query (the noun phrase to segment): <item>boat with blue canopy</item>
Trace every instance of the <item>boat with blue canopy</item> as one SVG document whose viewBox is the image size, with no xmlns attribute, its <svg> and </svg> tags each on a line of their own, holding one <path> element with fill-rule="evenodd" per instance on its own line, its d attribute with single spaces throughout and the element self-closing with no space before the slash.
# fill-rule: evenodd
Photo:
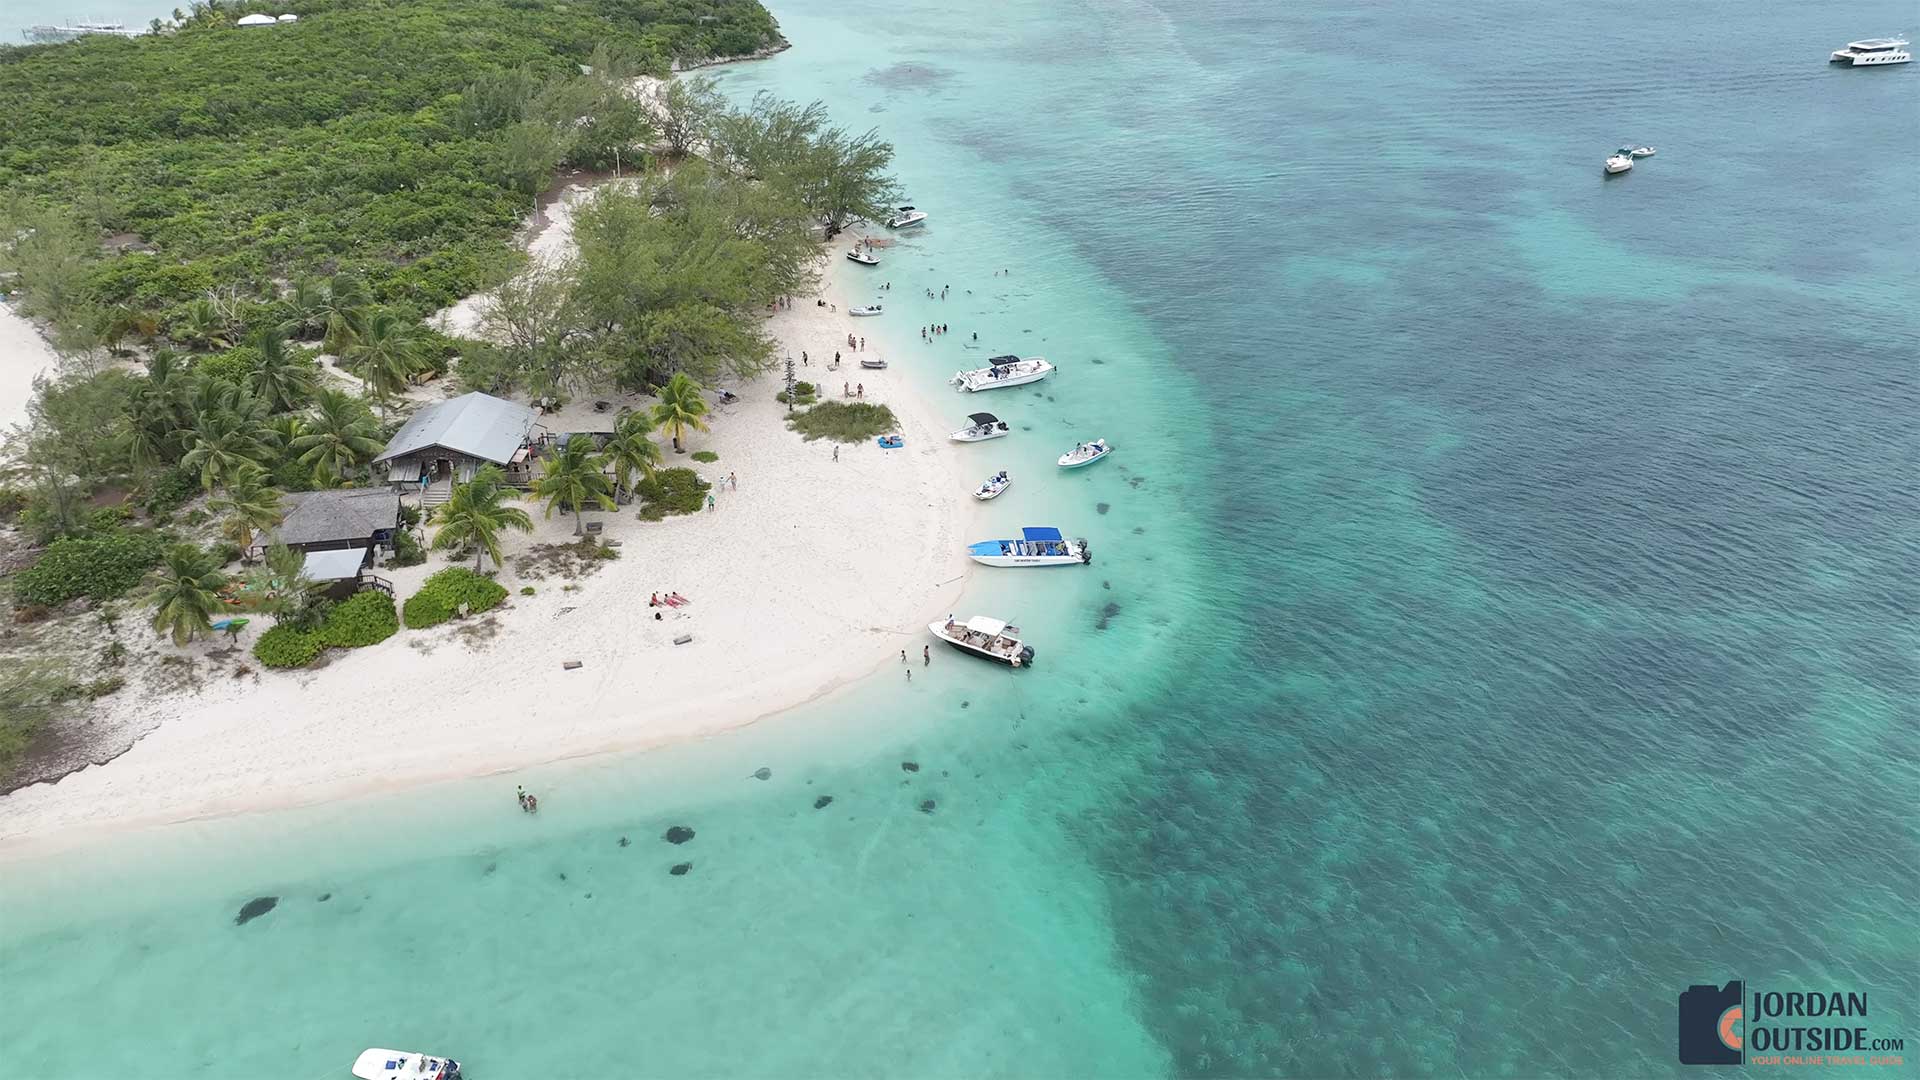
<svg viewBox="0 0 1920 1080">
<path fill-rule="evenodd" d="M 1019 567 L 1070 565 L 1091 565 L 1090 547 L 1084 538 L 1067 538 L 1055 527 L 1024 527 L 1020 539 L 985 540 L 968 545 L 968 554 L 972 560 L 988 566 Z"/>
</svg>

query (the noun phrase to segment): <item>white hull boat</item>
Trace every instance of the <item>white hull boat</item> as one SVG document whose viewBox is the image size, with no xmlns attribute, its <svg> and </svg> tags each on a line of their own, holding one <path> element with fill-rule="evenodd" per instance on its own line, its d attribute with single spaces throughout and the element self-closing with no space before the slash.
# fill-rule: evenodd
<svg viewBox="0 0 1920 1080">
<path fill-rule="evenodd" d="M 1010 432 L 1010 427 L 991 413 L 977 413 L 969 415 L 970 425 L 951 434 L 949 440 L 957 442 L 977 442 L 1006 437 Z"/>
<path fill-rule="evenodd" d="M 351 1070 L 353 1076 L 362 1080 L 462 1080 L 461 1064 L 449 1058 L 376 1048 L 362 1051 Z"/>
<path fill-rule="evenodd" d="M 1001 620 L 981 616 L 971 617 L 963 623 L 950 617 L 947 621 L 929 623 L 929 630 L 933 635 L 965 653 L 1014 668 L 1031 668 L 1036 651 L 1019 640 L 1020 629 Z"/>
<path fill-rule="evenodd" d="M 1830 57 L 1830 62 L 1854 66 L 1879 66 L 1909 63 L 1912 58 L 1907 40 L 1895 37 L 1863 40 L 1849 43 L 1844 49 L 1834 51 Z"/>
<path fill-rule="evenodd" d="M 928 216 L 926 212 L 918 210 L 911 205 L 898 207 L 898 212 L 888 218 L 885 224 L 888 229 L 898 229 L 917 226 L 923 223 Z"/>
<path fill-rule="evenodd" d="M 987 501 L 998 497 L 1011 483 L 1010 475 L 1003 470 L 988 478 L 979 488 L 974 491 L 973 496 L 976 500 Z"/>
<path fill-rule="evenodd" d="M 883 312 L 882 304 L 849 307 L 848 311 L 849 315 L 859 317 L 880 316 Z"/>
<path fill-rule="evenodd" d="M 866 266 L 877 266 L 879 261 L 876 255 L 859 248 L 849 250 L 846 257 L 850 260 Z"/>
<path fill-rule="evenodd" d="M 1013 387 L 1037 382 L 1048 377 L 1056 370 L 1053 364 L 1041 357 L 1022 358 L 1011 355 L 992 358 L 987 368 L 958 372 L 948 382 L 966 392 Z"/>
<path fill-rule="evenodd" d="M 1656 148 L 1648 146 L 1642 146 L 1631 149 L 1629 153 L 1631 158 L 1638 159 L 1654 156 L 1657 152 Z"/>
<path fill-rule="evenodd" d="M 859 366 L 864 369 L 875 370 L 885 370 L 888 366 L 888 361 L 883 358 L 864 358 L 859 361 Z"/>
<path fill-rule="evenodd" d="M 1111 449 L 1103 438 L 1091 442 L 1081 443 L 1073 450 L 1060 456 L 1057 464 L 1062 468 L 1080 468 L 1102 459 L 1111 453 Z"/>
<path fill-rule="evenodd" d="M 1054 527 L 1025 527 L 1020 539 L 986 540 L 969 545 L 968 554 L 971 559 L 984 565 L 1004 567 L 1024 567 L 1086 565 L 1091 563 L 1090 547 L 1084 539 L 1067 539 Z"/>
<path fill-rule="evenodd" d="M 1608 175 L 1617 175 L 1631 171 L 1634 166 L 1633 160 L 1630 153 L 1614 153 L 1606 158 L 1603 166 L 1604 172 Z"/>
</svg>

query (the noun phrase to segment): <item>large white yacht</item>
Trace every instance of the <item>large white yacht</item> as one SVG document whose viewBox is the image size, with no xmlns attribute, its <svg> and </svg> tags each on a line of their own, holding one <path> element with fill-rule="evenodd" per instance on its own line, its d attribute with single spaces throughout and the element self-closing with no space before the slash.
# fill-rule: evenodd
<svg viewBox="0 0 1920 1080">
<path fill-rule="evenodd" d="M 1876 66 L 1911 62 L 1912 57 L 1908 49 L 1909 42 L 1905 39 L 1890 37 L 1850 42 L 1845 48 L 1832 52 L 1829 62 L 1846 64 L 1853 66 Z"/>
<path fill-rule="evenodd" d="M 1056 367 L 1042 357 L 1021 358 L 1013 354 L 990 358 L 988 367 L 956 373 L 948 382 L 962 390 L 970 392 L 1023 385 L 1042 380 L 1054 372 Z"/>
</svg>

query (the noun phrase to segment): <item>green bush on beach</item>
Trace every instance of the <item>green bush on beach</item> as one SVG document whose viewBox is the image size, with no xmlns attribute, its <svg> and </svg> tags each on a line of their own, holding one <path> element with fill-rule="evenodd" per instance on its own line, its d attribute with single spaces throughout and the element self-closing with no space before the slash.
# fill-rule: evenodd
<svg viewBox="0 0 1920 1080">
<path fill-rule="evenodd" d="M 861 402 L 847 402 L 827 401 L 793 417 L 788 421 L 789 427 L 800 433 L 809 441 L 826 438 L 845 443 L 856 443 L 896 430 L 899 424 L 888 406 Z"/>
<path fill-rule="evenodd" d="M 428 578 L 420 590 L 407 600 L 402 609 L 406 627 L 425 628 L 441 624 L 460 615 L 460 608 L 464 603 L 468 614 L 477 614 L 497 606 L 508 594 L 506 589 L 490 578 L 463 567 L 452 567 L 438 572 Z"/>
<path fill-rule="evenodd" d="M 399 631 L 399 625 L 394 599 L 385 593 L 370 590 L 361 592 L 332 607 L 321 628 L 320 635 L 327 646 L 349 648 L 369 646 L 385 640 Z"/>
<path fill-rule="evenodd" d="M 706 494 L 710 486 L 689 468 L 669 468 L 656 471 L 653 476 L 641 478 L 635 487 L 642 503 L 640 517 L 645 520 L 658 521 L 669 515 L 686 514 L 698 511 L 704 507 Z"/>
<path fill-rule="evenodd" d="M 81 595 L 101 600 L 118 597 L 139 583 L 142 577 L 158 560 L 168 541 L 157 532 L 126 531 L 95 537 L 71 537 L 54 540 L 32 566 L 16 575 L 13 581 L 14 598 L 21 604 L 54 607 Z"/>
<path fill-rule="evenodd" d="M 264 633 L 257 639 L 252 649 L 253 656 L 265 667 L 279 669 L 306 667 L 316 659 L 326 646 L 322 633 L 299 630 L 289 626 L 275 626 Z"/>
<path fill-rule="evenodd" d="M 690 456 L 694 461 L 706 464 L 716 463 L 719 459 L 718 454 L 712 451 L 706 450 L 694 451 Z"/>
</svg>

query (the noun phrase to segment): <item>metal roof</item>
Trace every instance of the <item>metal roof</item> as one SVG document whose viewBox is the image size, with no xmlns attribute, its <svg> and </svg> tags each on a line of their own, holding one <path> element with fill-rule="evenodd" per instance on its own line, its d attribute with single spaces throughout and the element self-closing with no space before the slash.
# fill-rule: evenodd
<svg viewBox="0 0 1920 1080">
<path fill-rule="evenodd" d="M 535 416 L 532 408 L 475 391 L 421 410 L 410 419 L 375 460 L 380 462 L 437 446 L 468 456 L 503 464 L 507 463 L 534 426 Z"/>
<path fill-rule="evenodd" d="M 294 546 L 344 540 L 369 540 L 377 531 L 394 529 L 398 526 L 399 496 L 389 488 L 338 489 L 283 495 L 286 516 L 258 542 L 263 547 L 275 540 Z"/>
<path fill-rule="evenodd" d="M 1063 539 L 1062 535 L 1058 529 L 1053 527 L 1023 527 L 1023 538 L 1029 541 L 1059 541 Z"/>
<path fill-rule="evenodd" d="M 321 583 L 348 579 L 357 577 L 364 562 L 368 549 L 362 547 L 309 552 L 305 556 L 303 573 L 312 581 Z"/>
</svg>

